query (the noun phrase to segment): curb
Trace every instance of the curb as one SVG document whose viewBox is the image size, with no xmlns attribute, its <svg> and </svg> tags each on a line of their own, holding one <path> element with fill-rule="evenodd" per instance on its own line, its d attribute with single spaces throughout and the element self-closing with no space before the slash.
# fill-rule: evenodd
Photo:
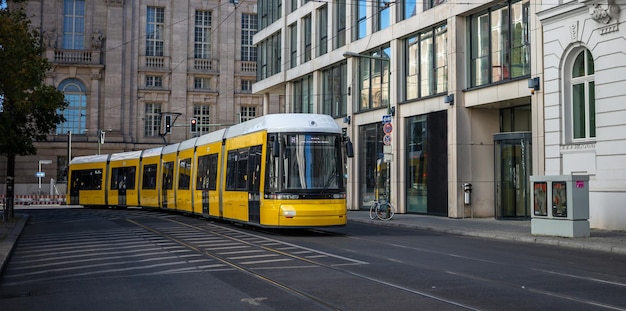
<svg viewBox="0 0 626 311">
<path fill-rule="evenodd" d="M 457 235 L 492 239 L 499 240 L 505 240 L 525 243 L 529 243 L 578 249 L 604 252 L 622 255 L 626 255 L 626 247 L 607 244 L 600 244 L 596 242 L 589 242 L 587 243 L 566 238 L 553 237 L 547 236 L 520 236 L 519 234 L 493 231 L 464 231 L 456 229 L 444 228 L 437 226 L 424 225 L 401 223 L 385 221 L 362 219 L 348 218 L 348 221 L 384 226 L 403 228 L 424 230 Z"/>
<path fill-rule="evenodd" d="M 10 230 L 10 232 L 7 232 L 6 236 L 0 243 L 0 275 L 4 272 L 5 265 L 11 255 L 17 240 L 21 234 L 25 225 L 29 218 L 29 215 L 25 214 L 15 214 L 15 219 L 20 218 L 14 226 Z"/>
</svg>

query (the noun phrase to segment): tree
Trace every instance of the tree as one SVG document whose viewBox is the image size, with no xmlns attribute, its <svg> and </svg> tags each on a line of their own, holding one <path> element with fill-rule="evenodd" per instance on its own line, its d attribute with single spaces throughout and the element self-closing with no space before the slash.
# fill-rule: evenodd
<svg viewBox="0 0 626 311">
<path fill-rule="evenodd" d="M 15 5 L 10 8 L 3 6 L 0 10 L 0 77 L 0 154 L 7 157 L 6 201 L 4 218 L 13 217 L 14 193 L 15 157 L 36 154 L 35 142 L 46 141 L 48 135 L 54 132 L 57 125 L 66 120 L 61 113 L 67 105 L 63 93 L 55 88 L 44 83 L 45 74 L 51 69 L 51 65 L 42 57 L 44 50 L 41 43 L 41 37 L 39 31 L 31 27 L 29 20 L 19 5 Z M 17 3 L 21 1 L 9 1 Z"/>
</svg>

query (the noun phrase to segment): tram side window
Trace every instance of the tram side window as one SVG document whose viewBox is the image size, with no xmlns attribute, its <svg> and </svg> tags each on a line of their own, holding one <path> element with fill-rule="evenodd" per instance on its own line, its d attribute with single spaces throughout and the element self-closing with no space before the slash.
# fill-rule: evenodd
<svg viewBox="0 0 626 311">
<path fill-rule="evenodd" d="M 168 190 L 174 189 L 173 188 L 173 182 L 174 162 L 172 161 L 170 162 L 165 162 L 163 165 L 163 179 L 162 188 Z"/>
<path fill-rule="evenodd" d="M 278 190 L 278 180 L 279 172 L 278 174 L 279 162 L 280 157 L 274 157 L 272 152 L 267 152 L 266 156 L 265 181 L 265 190 L 269 192 L 276 191 Z"/>
<path fill-rule="evenodd" d="M 228 156 L 227 165 L 226 190 L 238 190 L 243 191 L 247 190 L 247 183 L 248 177 L 247 173 L 248 167 L 248 148 L 244 148 L 236 150 L 229 151 Z"/>
<path fill-rule="evenodd" d="M 135 177 L 136 167 L 132 166 L 128 167 L 112 168 L 111 183 L 111 189 L 124 189 L 131 190 L 135 188 Z"/>
<path fill-rule="evenodd" d="M 247 184 L 248 176 L 247 172 L 248 166 L 248 150 L 246 149 L 244 150 L 240 150 L 239 157 L 237 163 L 237 169 L 236 184 L 237 190 L 247 190 Z"/>
<path fill-rule="evenodd" d="M 249 151 L 248 168 L 248 184 L 249 184 L 248 188 L 250 191 L 257 192 L 260 190 L 260 174 L 262 154 L 262 146 L 252 146 Z"/>
<path fill-rule="evenodd" d="M 146 165 L 143 167 L 142 182 L 142 189 L 156 189 L 156 183 L 157 165 L 155 164 L 149 164 L 151 165 Z"/>
<path fill-rule="evenodd" d="M 218 154 L 209 154 L 211 155 L 200 156 L 198 159 L 198 167 L 196 187 L 197 190 L 216 190 L 217 180 L 217 174 Z"/>
<path fill-rule="evenodd" d="M 235 185 L 236 173 L 237 155 L 237 151 L 229 151 L 228 154 L 227 162 L 226 179 L 226 190 L 234 190 L 236 189 Z"/>
<path fill-rule="evenodd" d="M 135 188 L 136 170 L 136 167 L 134 166 L 127 168 L 126 177 L 127 175 L 127 189 L 129 189 L 134 190 Z"/>
<path fill-rule="evenodd" d="M 189 190 L 190 188 L 191 176 L 191 158 L 187 158 L 180 161 L 179 166 L 179 172 L 178 189 L 183 190 Z"/>
<path fill-rule="evenodd" d="M 73 183 L 72 185 L 75 189 L 84 190 L 97 190 L 101 189 L 102 181 L 102 171 L 99 169 L 90 169 L 88 170 L 81 170 L 73 171 L 72 174 Z"/>
</svg>

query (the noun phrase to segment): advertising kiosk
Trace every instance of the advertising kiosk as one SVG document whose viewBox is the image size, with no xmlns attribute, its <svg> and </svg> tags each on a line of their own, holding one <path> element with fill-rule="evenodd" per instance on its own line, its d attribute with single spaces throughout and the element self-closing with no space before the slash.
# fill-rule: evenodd
<svg viewBox="0 0 626 311">
<path fill-rule="evenodd" d="M 590 237 L 589 212 L 589 175 L 559 175 L 557 176 L 530 176 L 531 190 L 532 217 L 531 222 L 531 234 L 536 235 L 570 237 Z"/>
</svg>

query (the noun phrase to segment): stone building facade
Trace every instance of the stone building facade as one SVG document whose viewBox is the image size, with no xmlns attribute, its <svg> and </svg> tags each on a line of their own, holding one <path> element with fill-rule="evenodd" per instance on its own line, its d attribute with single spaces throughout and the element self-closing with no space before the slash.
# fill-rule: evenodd
<svg viewBox="0 0 626 311">
<path fill-rule="evenodd" d="M 256 1 L 241 2 L 193 0 L 184 2 L 169 0 L 145 1 L 97 0 L 55 0 L 51 1 L 26 1 L 27 14 L 32 17 L 32 25 L 40 30 L 46 50 L 44 55 L 53 66 L 45 81 L 64 92 L 70 105 L 64 112 L 67 121 L 48 137 L 48 142 L 37 144 L 38 155 L 16 158 L 16 194 L 50 193 L 64 192 L 64 172 L 69 158 L 82 155 L 139 150 L 165 144 L 174 143 L 270 112 L 281 112 L 279 97 L 267 98 L 265 106 L 261 97 L 251 93 L 256 77 L 256 50 L 251 40 L 257 29 Z M 0 191 L 5 192 L 6 159 L 0 157 Z M 198 132 L 190 133 L 190 121 L 193 117 L 197 120 Z M 40 166 L 45 176 L 39 180 L 35 175 Z M 56 187 L 50 187 L 50 178 L 56 183 Z M 40 165 L 40 160 L 52 163 Z M 164 128 L 169 120 L 169 129 Z"/>
<path fill-rule="evenodd" d="M 538 16 L 543 27 L 544 91 L 545 105 L 543 110 L 545 135 L 545 175 L 589 175 L 589 206 L 591 227 L 626 230 L 626 140 L 626 55 L 626 31 L 624 25 L 626 18 L 626 7 L 621 1 L 605 0 L 572 0 L 557 4 L 544 3 Z"/>
</svg>

